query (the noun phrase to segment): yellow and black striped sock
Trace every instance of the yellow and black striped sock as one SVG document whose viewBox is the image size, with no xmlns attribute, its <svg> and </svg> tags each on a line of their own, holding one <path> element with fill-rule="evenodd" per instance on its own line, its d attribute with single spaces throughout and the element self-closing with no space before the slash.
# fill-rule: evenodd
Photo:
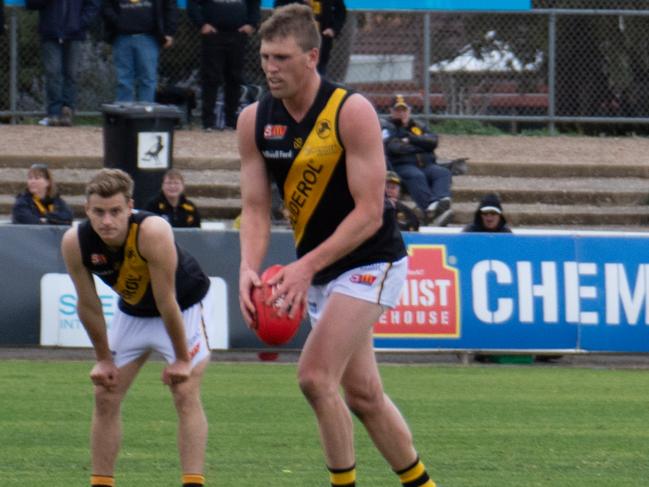
<svg viewBox="0 0 649 487">
<path fill-rule="evenodd" d="M 203 487 L 205 483 L 205 479 L 204 475 L 200 474 L 182 474 L 182 487 Z"/>
<path fill-rule="evenodd" d="M 398 475 L 403 486 L 408 487 L 436 487 L 436 485 L 429 477 L 425 467 L 418 456 L 414 463 L 402 470 L 396 472 Z"/>
<path fill-rule="evenodd" d="M 343 469 L 333 469 L 328 467 L 330 477 L 331 485 L 333 487 L 355 487 L 356 475 L 355 464 L 349 468 Z"/>
<path fill-rule="evenodd" d="M 115 487 L 115 481 L 113 476 L 97 475 L 93 474 L 90 479 L 91 487 Z"/>
</svg>

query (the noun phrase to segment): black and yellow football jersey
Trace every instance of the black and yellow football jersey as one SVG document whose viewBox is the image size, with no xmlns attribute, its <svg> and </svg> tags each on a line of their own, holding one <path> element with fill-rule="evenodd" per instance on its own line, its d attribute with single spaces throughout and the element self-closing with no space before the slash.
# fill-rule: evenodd
<svg viewBox="0 0 649 487">
<path fill-rule="evenodd" d="M 281 101 L 268 94 L 258 103 L 255 137 L 257 145 L 265 160 L 267 168 L 278 185 L 288 212 L 291 225 L 293 229 L 298 258 L 307 253 L 328 238 L 354 207 L 354 201 L 347 183 L 345 151 L 338 133 L 338 118 L 340 109 L 350 94 L 348 90 L 323 79 L 316 99 L 303 120 L 298 123 L 289 114 Z M 386 201 L 384 205 L 383 225 L 375 234 L 350 253 L 321 271 L 314 278 L 313 284 L 323 284 L 352 268 L 371 263 L 396 261 L 406 255 L 404 244 L 396 222 L 392 206 Z"/>
<path fill-rule="evenodd" d="M 120 297 L 118 305 L 123 312 L 130 315 L 144 317 L 159 316 L 150 284 L 150 276 L 147 262 L 139 253 L 137 242 L 140 225 L 152 213 L 139 211 L 132 214 L 129 221 L 129 228 L 125 244 L 116 251 L 110 249 L 93 229 L 88 220 L 78 226 L 78 235 L 83 265 L 96 275 L 116 292 Z M 176 295 L 181 311 L 201 301 L 209 289 L 209 280 L 193 257 L 175 244 L 178 261 L 175 278 Z"/>
</svg>

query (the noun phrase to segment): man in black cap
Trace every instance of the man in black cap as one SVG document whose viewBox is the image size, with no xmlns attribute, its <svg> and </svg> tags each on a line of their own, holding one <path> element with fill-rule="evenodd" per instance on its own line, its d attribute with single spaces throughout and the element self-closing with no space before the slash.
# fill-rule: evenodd
<svg viewBox="0 0 649 487">
<path fill-rule="evenodd" d="M 426 224 L 438 226 L 446 226 L 452 217 L 451 204 L 451 192 L 452 174 L 450 170 L 436 164 L 436 158 L 434 152 L 438 142 L 437 136 L 429 131 L 427 127 L 419 124 L 410 118 L 411 110 L 403 95 L 396 95 L 391 106 L 389 122 L 384 125 L 383 136 L 386 154 L 390 166 L 400 177 L 406 189 L 424 215 Z"/>
<path fill-rule="evenodd" d="M 401 194 L 401 180 L 395 171 L 388 171 L 386 178 L 386 197 L 395 209 L 397 222 L 401 231 L 418 231 L 419 227 L 419 219 L 411 208 L 402 202 L 400 198 Z"/>
</svg>

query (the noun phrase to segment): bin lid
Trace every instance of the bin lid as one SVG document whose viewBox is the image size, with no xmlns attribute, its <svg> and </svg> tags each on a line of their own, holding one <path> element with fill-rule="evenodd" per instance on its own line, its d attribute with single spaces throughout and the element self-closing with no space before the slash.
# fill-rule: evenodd
<svg viewBox="0 0 649 487">
<path fill-rule="evenodd" d="M 106 114 L 122 116 L 126 118 L 172 118 L 179 119 L 183 117 L 183 113 L 181 109 L 175 105 L 167 105 L 156 103 L 134 102 L 115 102 L 117 103 L 102 104 L 101 111 Z"/>
</svg>

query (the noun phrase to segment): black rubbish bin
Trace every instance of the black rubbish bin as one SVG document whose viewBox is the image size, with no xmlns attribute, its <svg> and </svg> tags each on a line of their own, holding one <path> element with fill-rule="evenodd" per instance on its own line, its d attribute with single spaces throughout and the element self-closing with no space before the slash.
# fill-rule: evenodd
<svg viewBox="0 0 649 487">
<path fill-rule="evenodd" d="M 175 125 L 182 117 L 182 111 L 176 106 L 137 102 L 135 103 L 118 103 L 101 105 L 104 118 L 103 130 L 104 148 L 104 167 L 121 169 L 130 174 L 134 181 L 134 198 L 135 208 L 143 208 L 147 201 L 160 191 L 164 173 L 173 166 L 173 138 Z"/>
</svg>

